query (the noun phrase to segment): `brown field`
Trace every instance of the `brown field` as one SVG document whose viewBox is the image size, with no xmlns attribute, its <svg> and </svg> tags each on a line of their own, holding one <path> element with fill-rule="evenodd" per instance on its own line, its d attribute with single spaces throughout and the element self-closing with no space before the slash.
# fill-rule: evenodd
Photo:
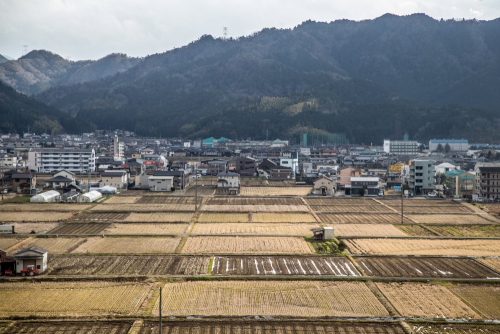
<svg viewBox="0 0 500 334">
<path fill-rule="evenodd" d="M 360 199 L 338 198 L 309 198 L 304 198 L 309 205 L 315 205 L 319 206 L 323 205 L 334 206 L 340 205 L 341 206 L 360 205 L 364 206 L 381 205 L 372 199 Z"/>
<path fill-rule="evenodd" d="M 414 332 L 420 334 L 459 334 L 482 333 L 500 333 L 500 325 L 480 324 L 469 324 L 449 323 L 445 324 L 435 323 L 409 323 Z"/>
<path fill-rule="evenodd" d="M 343 214 L 327 213 L 317 214 L 323 223 L 350 224 L 350 223 L 359 224 L 401 224 L 401 216 L 397 214 L 374 214 L 362 213 L 358 214 L 350 213 Z M 411 221 L 404 217 L 404 223 L 411 223 Z"/>
<path fill-rule="evenodd" d="M 308 212 L 309 210 L 306 205 L 203 205 L 201 209 L 205 211 L 228 212 Z"/>
<path fill-rule="evenodd" d="M 317 223 L 316 219 L 311 214 L 305 213 L 254 213 L 252 216 L 252 222 L 283 223 Z"/>
<path fill-rule="evenodd" d="M 183 191 L 183 195 L 188 196 L 195 196 L 197 192 L 198 197 L 199 196 L 210 196 L 214 194 L 216 189 L 216 185 L 210 185 L 209 184 L 202 186 L 201 185 L 195 186 L 197 185 L 190 186 L 187 190 Z M 201 184 L 204 181 L 200 181 Z M 216 183 L 216 181 L 213 182 Z M 198 188 L 198 190 L 195 189 Z"/>
<path fill-rule="evenodd" d="M 313 333 L 324 334 L 384 334 L 404 334 L 405 332 L 399 324 L 388 322 L 389 323 L 345 322 L 305 321 L 299 321 L 299 322 L 287 320 L 275 321 L 264 321 L 260 320 L 256 321 L 239 319 L 235 321 L 170 321 L 162 323 L 163 333 L 176 334 L 207 334 L 211 333 L 224 334 L 230 334 L 234 333 L 241 334 L 309 334 Z M 159 322 L 147 321 L 138 334 L 159 334 Z"/>
<path fill-rule="evenodd" d="M 113 237 L 102 238 L 97 237 L 93 238 L 88 238 L 86 242 L 78 246 L 72 253 L 114 254 L 143 254 L 166 253 L 173 253 L 179 244 L 180 242 L 180 238 L 163 237 L 135 237 L 119 237 L 111 238 Z"/>
<path fill-rule="evenodd" d="M 325 256 L 319 257 L 291 256 L 215 256 L 211 272 L 214 275 L 255 275 L 268 276 L 272 275 L 313 276 L 329 275 L 341 277 L 358 277 L 362 275 L 350 261 L 344 257 L 329 257 Z"/>
<path fill-rule="evenodd" d="M 79 245 L 85 242 L 88 239 L 80 238 L 63 238 L 61 237 L 55 238 L 33 238 L 21 244 L 16 245 L 9 253 L 13 253 L 17 251 L 22 248 L 27 248 L 33 246 L 39 247 L 47 250 L 51 253 L 56 254 L 69 253 Z"/>
<path fill-rule="evenodd" d="M 11 247 L 23 240 L 25 239 L 23 239 L 8 237 L 4 237 L 0 238 L 0 249 L 5 250 L 6 250 Z"/>
<path fill-rule="evenodd" d="M 435 225 L 430 226 L 426 227 L 431 230 L 440 236 L 452 236 L 475 237 L 500 237 L 500 225 L 441 225 L 437 226 Z"/>
<path fill-rule="evenodd" d="M 498 277 L 499 275 L 472 259 L 456 258 L 413 257 L 356 257 L 355 260 L 368 276 L 387 277 L 416 277 L 449 278 L 489 278 Z"/>
<path fill-rule="evenodd" d="M 500 273 L 500 258 L 482 258 L 478 260 L 491 268 L 496 271 Z"/>
<path fill-rule="evenodd" d="M 37 221 L 44 222 L 59 221 L 66 220 L 72 217 L 74 215 L 69 212 L 35 212 L 32 211 L 28 212 L 0 212 L 0 221 L 5 222 L 26 222 L 30 221 L 33 222 Z"/>
<path fill-rule="evenodd" d="M 161 255 L 147 256 L 131 256 L 126 255 L 122 256 L 50 256 L 50 275 L 92 275 L 96 276 L 117 275 L 127 276 L 136 275 L 206 275 L 210 258 L 207 256 L 165 256 Z"/>
<path fill-rule="evenodd" d="M 337 225 L 333 225 L 334 229 L 335 235 L 344 236 L 406 236 L 406 234 L 392 225 L 388 224 L 339 224 Z"/>
<path fill-rule="evenodd" d="M 437 234 L 430 231 L 420 225 L 404 224 L 406 225 L 393 225 L 408 235 L 413 236 L 436 236 Z"/>
<path fill-rule="evenodd" d="M 15 229 L 15 232 L 19 234 L 28 234 L 35 230 L 36 235 L 37 234 L 46 231 L 55 227 L 59 224 L 57 223 L 26 223 L 16 222 L 9 225 L 14 225 Z"/>
<path fill-rule="evenodd" d="M 405 214 L 418 213 L 437 213 L 435 214 L 444 213 L 472 213 L 473 211 L 466 206 L 459 205 L 443 206 L 444 205 L 435 206 L 429 205 L 431 206 L 405 206 L 403 209 Z M 390 206 L 400 212 L 402 208 L 395 206 Z"/>
<path fill-rule="evenodd" d="M 273 187 L 277 187 L 281 186 L 282 187 L 286 187 L 295 186 L 295 181 L 293 180 L 268 180 L 266 184 L 265 182 L 264 185 L 267 185 Z"/>
<path fill-rule="evenodd" d="M 305 196 L 312 192 L 312 187 L 241 187 L 240 194 L 244 196 Z"/>
<path fill-rule="evenodd" d="M 451 240 L 393 239 L 349 239 L 345 241 L 348 246 L 350 251 L 355 254 L 370 254 L 393 255 L 429 255 L 444 256 L 448 255 L 455 256 L 500 256 L 500 240 Z"/>
<path fill-rule="evenodd" d="M 414 215 L 410 214 L 408 217 L 422 224 L 443 224 L 447 225 L 462 224 L 491 224 L 491 222 L 483 218 L 479 215 L 470 215 L 472 214 L 464 215 L 458 215 L 452 214 L 444 215 L 436 214 Z"/>
<path fill-rule="evenodd" d="M 304 239 L 296 237 L 282 237 L 278 238 L 270 237 L 189 237 L 182 250 L 182 253 L 191 254 L 269 254 L 308 254 L 312 251 Z"/>
<path fill-rule="evenodd" d="M 489 319 L 500 319 L 500 287 L 497 285 L 483 285 L 461 284 L 450 287 L 451 290 L 480 313 L 480 314 Z"/>
<path fill-rule="evenodd" d="M 67 211 L 75 212 L 79 211 L 86 210 L 90 207 L 90 205 L 82 204 L 64 204 L 42 203 L 31 203 L 27 204 L 4 204 L 0 205 L 0 211 L 7 212 L 11 211 L 12 212 L 19 212 L 38 211 L 40 212 L 45 211 L 56 211 L 69 212 Z"/>
<path fill-rule="evenodd" d="M 15 322 L 4 334 L 38 334 L 53 333 L 76 334 L 88 333 L 97 334 L 107 334 L 111 333 L 116 334 L 127 334 L 132 326 L 133 321 L 100 321 L 96 322 L 92 321 L 87 322 L 71 320 L 71 321 L 32 322 Z"/>
<path fill-rule="evenodd" d="M 112 197 L 106 200 L 105 203 L 108 204 L 130 204 L 135 203 L 140 199 L 143 197 L 137 196 L 112 196 Z"/>
<path fill-rule="evenodd" d="M 320 228 L 319 224 L 307 224 L 295 223 L 291 224 L 283 223 L 252 223 L 248 224 L 244 223 L 227 223 L 223 224 L 217 223 L 196 223 L 191 233 L 192 234 L 237 234 L 258 235 L 262 234 L 269 235 L 297 235 L 312 236 L 312 229 Z"/>
<path fill-rule="evenodd" d="M 74 283 L 59 282 L 55 283 L 5 283 L 0 285 L 0 316 L 25 315 L 49 316 L 82 315 L 98 315 L 115 314 L 128 315 L 137 314 L 143 302 L 152 286 L 148 284 L 134 283 L 116 283 L 96 282 Z"/>
<path fill-rule="evenodd" d="M 202 213 L 198 219 L 198 222 L 204 223 L 213 222 L 228 223 L 235 222 L 233 223 L 243 222 L 247 222 L 249 221 L 249 217 L 247 213 L 241 214 L 243 213 Z"/>
<path fill-rule="evenodd" d="M 132 211 L 136 212 L 153 211 L 194 211 L 194 205 L 186 204 L 136 204 L 100 204 L 96 206 L 91 209 L 93 211 Z"/>
<path fill-rule="evenodd" d="M 76 216 L 72 219 L 72 221 L 77 222 L 82 222 L 86 221 L 95 222 L 103 222 L 122 221 L 126 219 L 132 213 L 83 213 Z"/>
<path fill-rule="evenodd" d="M 157 224 L 145 223 L 140 224 L 129 223 L 66 223 L 50 231 L 48 234 L 56 234 L 60 235 L 69 234 L 101 234 L 105 235 L 112 234 L 142 234 L 140 235 L 149 234 L 181 234 L 185 233 L 189 225 L 186 223 L 173 223 L 175 224 L 162 223 Z"/>
<path fill-rule="evenodd" d="M 300 198 L 266 198 L 244 197 L 218 197 L 216 198 L 207 198 L 204 204 L 211 205 L 305 205 Z"/>
<path fill-rule="evenodd" d="M 386 207 L 381 205 L 363 206 L 365 205 L 341 205 L 329 206 L 325 205 L 317 206 L 311 205 L 311 209 L 316 212 L 351 212 L 360 213 L 364 212 L 368 213 L 379 212 L 387 212 L 391 213 L 395 211 L 393 211 Z"/>
<path fill-rule="evenodd" d="M 376 283 L 381 292 L 386 296 L 391 303 L 401 315 L 411 317 L 440 318 L 481 319 L 481 317 L 451 292 L 443 286 L 431 284 L 413 283 Z"/>
<path fill-rule="evenodd" d="M 405 199 L 403 205 L 406 206 L 418 206 L 422 207 L 437 206 L 463 206 L 459 203 L 455 202 L 451 200 L 431 200 L 415 198 L 413 199 Z M 379 199 L 380 202 L 386 205 L 400 207 L 401 205 L 401 199 Z"/>
<path fill-rule="evenodd" d="M 103 234 L 102 232 L 112 224 L 110 223 L 95 223 L 67 223 L 63 224 L 48 232 L 47 234 L 52 235 L 61 235 L 82 234 Z"/>
<path fill-rule="evenodd" d="M 140 204 L 191 204 L 195 205 L 195 197 L 173 196 L 143 196 L 135 203 Z M 198 198 L 198 203 L 199 203 L 204 200 L 202 198 Z"/>
<path fill-rule="evenodd" d="M 389 316 L 388 312 L 364 283 L 354 282 L 307 282 L 303 281 L 293 282 L 265 281 L 223 281 L 203 282 L 166 283 L 163 290 L 164 295 L 162 309 L 166 314 L 175 315 L 227 315 L 238 316 L 249 315 L 294 316 L 309 317 L 322 316 Z M 154 316 L 158 314 L 159 299 L 153 311 Z"/>
<path fill-rule="evenodd" d="M 127 222 L 190 222 L 193 216 L 193 213 L 175 212 L 170 212 L 164 213 L 155 212 L 151 213 L 131 213 L 122 221 Z"/>
</svg>

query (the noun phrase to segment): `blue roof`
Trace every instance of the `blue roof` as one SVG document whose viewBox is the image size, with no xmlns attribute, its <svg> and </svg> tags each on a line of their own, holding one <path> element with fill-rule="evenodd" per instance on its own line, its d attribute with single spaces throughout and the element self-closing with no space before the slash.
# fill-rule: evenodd
<svg viewBox="0 0 500 334">
<path fill-rule="evenodd" d="M 451 177 L 455 177 L 465 173 L 465 171 L 461 170 L 455 170 L 451 171 L 445 171 L 446 176 Z"/>
<path fill-rule="evenodd" d="M 430 142 L 435 143 L 468 143 L 468 140 L 464 139 L 431 139 Z"/>
</svg>

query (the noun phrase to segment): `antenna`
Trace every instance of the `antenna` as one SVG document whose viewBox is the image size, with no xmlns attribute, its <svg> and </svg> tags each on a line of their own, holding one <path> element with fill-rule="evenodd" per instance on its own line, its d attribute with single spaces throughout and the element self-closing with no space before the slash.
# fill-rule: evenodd
<svg viewBox="0 0 500 334">
<path fill-rule="evenodd" d="M 223 39 L 225 40 L 227 39 L 228 29 L 227 27 L 223 27 Z"/>
<path fill-rule="evenodd" d="M 23 56 L 27 54 L 28 52 L 28 45 L 22 45 L 23 49 L 22 50 L 22 54 Z"/>
</svg>

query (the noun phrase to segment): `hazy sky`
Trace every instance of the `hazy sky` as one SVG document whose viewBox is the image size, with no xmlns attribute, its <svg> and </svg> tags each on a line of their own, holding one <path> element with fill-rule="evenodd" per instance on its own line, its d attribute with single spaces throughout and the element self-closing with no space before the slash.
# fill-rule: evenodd
<svg viewBox="0 0 500 334">
<path fill-rule="evenodd" d="M 217 37 L 222 36 L 223 27 L 228 27 L 228 36 L 235 37 L 247 35 L 266 27 L 291 28 L 308 19 L 330 22 L 339 19 L 363 20 L 376 18 L 386 13 L 405 15 L 415 13 L 424 13 L 436 19 L 463 18 L 469 19 L 490 20 L 500 17 L 500 0 L 343 0 L 142 0 L 138 1 L 126 0 L 0 0 L 0 53 L 15 58 L 22 56 L 23 45 L 28 45 L 28 50 L 47 49 L 71 60 L 97 59 L 113 52 L 119 52 L 134 56 L 145 56 L 185 45 L 206 33 Z"/>
</svg>

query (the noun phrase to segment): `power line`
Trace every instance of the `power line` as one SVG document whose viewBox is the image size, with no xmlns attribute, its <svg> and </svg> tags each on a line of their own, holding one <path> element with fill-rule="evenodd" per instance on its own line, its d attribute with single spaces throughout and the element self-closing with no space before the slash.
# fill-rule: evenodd
<svg viewBox="0 0 500 334">
<path fill-rule="evenodd" d="M 22 56 L 26 55 L 28 52 L 28 45 L 22 45 Z"/>
</svg>

